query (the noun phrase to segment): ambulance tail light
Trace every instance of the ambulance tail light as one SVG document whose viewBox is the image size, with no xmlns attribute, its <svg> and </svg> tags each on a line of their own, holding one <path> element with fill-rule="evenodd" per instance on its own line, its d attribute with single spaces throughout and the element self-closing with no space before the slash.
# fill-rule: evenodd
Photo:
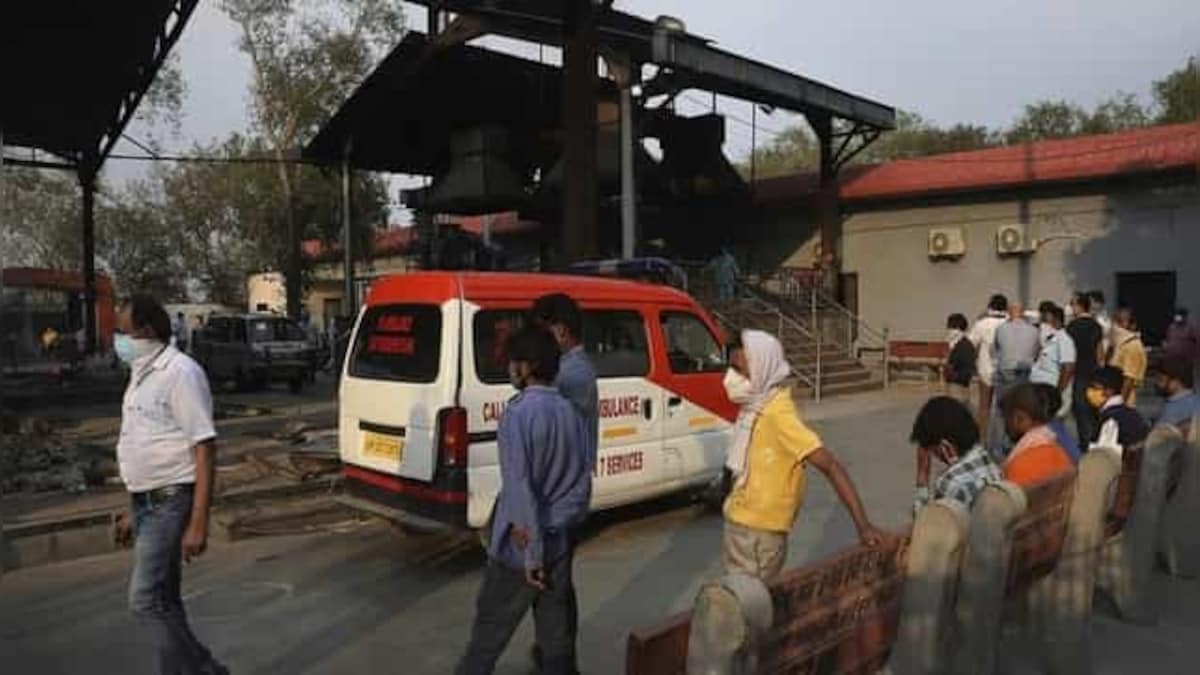
<svg viewBox="0 0 1200 675">
<path fill-rule="evenodd" d="M 438 434 L 438 446 L 441 464 L 448 467 L 464 468 L 467 466 L 469 441 L 468 436 L 467 413 L 466 409 L 461 407 L 451 407 L 441 409 L 438 414 L 437 424 Z"/>
</svg>

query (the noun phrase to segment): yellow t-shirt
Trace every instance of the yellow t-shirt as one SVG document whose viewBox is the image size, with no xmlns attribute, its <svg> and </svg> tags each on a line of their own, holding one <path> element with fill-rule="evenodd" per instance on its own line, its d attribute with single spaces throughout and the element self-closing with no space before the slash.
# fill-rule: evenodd
<svg viewBox="0 0 1200 675">
<path fill-rule="evenodd" d="M 1116 345 L 1112 359 L 1111 365 L 1121 369 L 1125 377 L 1133 379 L 1135 383 L 1134 388 L 1126 402 L 1129 406 L 1135 405 L 1137 389 L 1143 383 L 1147 368 L 1147 357 L 1144 345 L 1139 336 L 1129 336 Z"/>
<path fill-rule="evenodd" d="M 820 437 L 802 422 L 789 390 L 781 390 L 767 405 L 756 421 L 747 451 L 746 474 L 727 499 L 724 510 L 727 519 L 745 527 L 776 532 L 789 532 L 803 500 L 806 486 L 804 460 L 823 445 Z"/>
</svg>

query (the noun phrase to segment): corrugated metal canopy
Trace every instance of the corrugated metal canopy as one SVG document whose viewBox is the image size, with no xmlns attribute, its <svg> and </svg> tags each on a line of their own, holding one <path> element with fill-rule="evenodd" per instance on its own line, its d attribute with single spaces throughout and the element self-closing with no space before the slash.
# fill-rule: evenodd
<svg viewBox="0 0 1200 675">
<path fill-rule="evenodd" d="M 143 92 L 148 88 L 172 43 L 178 38 L 197 0 L 61 0 L 57 2 L 18 1 L 5 2 L 0 10 L 0 124 L 5 144 L 39 149 L 57 155 L 70 164 L 78 164 L 91 157 L 96 168 L 126 125 Z"/>
</svg>

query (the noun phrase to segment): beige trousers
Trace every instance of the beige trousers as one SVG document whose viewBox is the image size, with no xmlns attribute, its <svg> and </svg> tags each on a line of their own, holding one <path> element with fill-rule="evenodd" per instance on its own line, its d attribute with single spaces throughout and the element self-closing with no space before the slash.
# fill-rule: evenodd
<svg viewBox="0 0 1200 675">
<path fill-rule="evenodd" d="M 738 573 L 756 577 L 765 581 L 775 577 L 783 569 L 787 553 L 787 534 L 749 528 L 726 520 L 724 525 L 723 546 L 723 561 L 727 573 Z"/>
</svg>

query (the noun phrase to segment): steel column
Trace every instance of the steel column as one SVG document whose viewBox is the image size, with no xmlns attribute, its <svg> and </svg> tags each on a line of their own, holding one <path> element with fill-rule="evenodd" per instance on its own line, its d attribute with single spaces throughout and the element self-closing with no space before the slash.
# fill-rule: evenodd
<svg viewBox="0 0 1200 675">
<path fill-rule="evenodd" d="M 821 253 L 820 268 L 822 275 L 819 286 L 832 295 L 836 295 L 835 283 L 840 263 L 839 249 L 841 222 L 838 214 L 837 173 L 836 160 L 832 146 L 833 142 L 832 117 L 828 115 L 813 114 L 808 116 L 809 122 L 818 139 L 820 169 L 819 174 L 818 213 L 821 235 Z"/>
<path fill-rule="evenodd" d="M 351 211 L 351 172 L 349 154 L 348 150 L 343 156 L 341 167 L 341 213 L 342 227 L 344 292 L 343 315 L 347 317 L 354 317 L 358 300 L 355 296 L 355 275 L 353 241 L 353 233 Z"/>
<path fill-rule="evenodd" d="M 620 96 L 621 110 L 621 181 L 622 255 L 624 259 L 632 259 L 635 254 L 637 234 L 636 211 L 635 167 L 634 162 L 635 151 L 633 127 L 633 111 L 631 90 L 628 84 L 621 88 Z"/>
<path fill-rule="evenodd" d="M 82 191 L 82 265 L 84 288 L 84 308 L 85 354 L 95 354 L 97 344 L 95 258 L 95 223 L 94 212 L 95 190 L 95 161 L 89 158 L 79 172 L 79 179 Z"/>
<path fill-rule="evenodd" d="M 560 254 L 562 258 L 554 262 L 558 265 L 594 256 L 597 246 L 597 112 L 596 108 L 597 52 L 596 8 L 592 0 L 569 0 L 566 8 L 563 65 L 564 90 L 563 115 L 565 136 L 563 149 L 564 163 L 563 213 L 561 219 Z"/>
</svg>

